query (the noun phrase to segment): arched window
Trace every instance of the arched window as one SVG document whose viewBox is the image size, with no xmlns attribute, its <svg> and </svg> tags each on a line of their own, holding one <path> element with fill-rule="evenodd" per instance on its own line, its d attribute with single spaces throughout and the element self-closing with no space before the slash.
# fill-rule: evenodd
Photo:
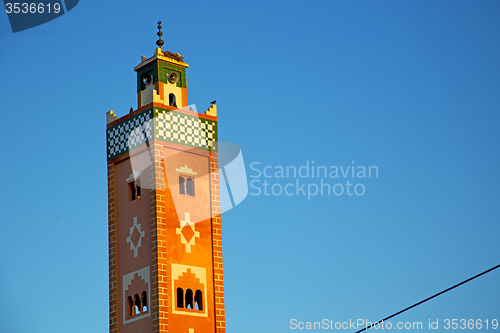
<svg viewBox="0 0 500 333">
<path fill-rule="evenodd" d="M 127 299 L 127 302 L 126 307 L 127 305 L 126 312 L 127 316 L 132 316 L 134 314 L 133 311 L 133 301 L 131 296 L 130 295 Z"/>
<path fill-rule="evenodd" d="M 186 309 L 194 309 L 193 304 L 193 293 L 191 289 L 187 289 L 186 291 L 185 298 Z"/>
<path fill-rule="evenodd" d="M 170 93 L 169 96 L 169 106 L 176 107 L 177 107 L 176 102 L 176 98 L 174 94 L 172 93 Z"/>
<path fill-rule="evenodd" d="M 177 288 L 177 307 L 179 308 L 183 308 L 184 306 L 184 296 L 183 289 L 181 288 Z"/>
<path fill-rule="evenodd" d="M 179 177 L 179 193 L 181 194 L 185 194 L 185 182 L 184 177 L 180 176 Z"/>
<path fill-rule="evenodd" d="M 186 185 L 186 189 L 187 195 L 192 196 L 196 195 L 195 194 L 194 189 L 194 180 L 191 178 L 187 178 Z"/>
<path fill-rule="evenodd" d="M 196 290 L 195 295 L 195 299 L 194 297 L 195 303 L 195 309 L 198 310 L 203 310 L 202 299 L 202 294 L 201 290 Z"/>
<path fill-rule="evenodd" d="M 143 291 L 141 295 L 141 302 L 142 308 L 142 312 L 147 312 L 148 310 L 147 299 L 147 295 L 146 291 Z"/>
<path fill-rule="evenodd" d="M 134 299 L 133 315 L 134 314 L 139 314 L 140 312 L 141 302 L 140 298 L 138 294 L 135 294 Z"/>
</svg>

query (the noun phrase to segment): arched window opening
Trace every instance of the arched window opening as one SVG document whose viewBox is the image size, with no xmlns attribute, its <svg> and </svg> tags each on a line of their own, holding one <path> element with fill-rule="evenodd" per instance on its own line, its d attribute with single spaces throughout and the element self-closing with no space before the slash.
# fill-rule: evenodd
<svg viewBox="0 0 500 333">
<path fill-rule="evenodd" d="M 177 288 L 177 307 L 179 308 L 183 308 L 184 306 L 184 296 L 183 289 L 181 288 Z"/>
<path fill-rule="evenodd" d="M 185 182 L 184 177 L 180 176 L 179 177 L 179 193 L 181 194 L 185 194 Z"/>
<path fill-rule="evenodd" d="M 138 294 L 135 294 L 134 299 L 134 305 L 133 314 L 139 314 L 140 312 L 141 302 L 140 298 Z"/>
<path fill-rule="evenodd" d="M 170 93 L 169 96 L 169 106 L 173 107 L 177 107 L 176 102 L 176 96 L 172 93 Z"/>
<path fill-rule="evenodd" d="M 193 309 L 193 293 L 191 289 L 187 289 L 186 291 L 185 298 L 186 309 Z"/>
<path fill-rule="evenodd" d="M 202 294 L 201 290 L 196 290 L 195 295 L 195 299 L 194 297 L 195 303 L 195 310 L 203 310 L 202 299 Z"/>
<path fill-rule="evenodd" d="M 147 299 L 147 295 L 146 291 L 143 291 L 141 295 L 142 311 L 143 312 L 147 312 L 148 310 Z"/>
<path fill-rule="evenodd" d="M 146 73 L 142 75 L 141 81 L 141 90 L 143 90 L 150 84 L 154 81 L 153 79 L 153 75 L 150 74 L 150 73 Z"/>
<path fill-rule="evenodd" d="M 196 195 L 195 194 L 194 189 L 194 182 L 193 178 L 187 178 L 186 185 L 186 189 L 187 195 L 192 196 Z"/>
<path fill-rule="evenodd" d="M 130 295 L 127 299 L 126 308 L 126 312 L 127 316 L 132 316 L 134 314 L 133 311 L 133 301 L 131 296 Z"/>
</svg>

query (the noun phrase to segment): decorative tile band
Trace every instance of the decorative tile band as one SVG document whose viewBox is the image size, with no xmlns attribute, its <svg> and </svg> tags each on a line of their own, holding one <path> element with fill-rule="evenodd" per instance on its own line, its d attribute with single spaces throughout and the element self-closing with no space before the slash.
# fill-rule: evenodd
<svg viewBox="0 0 500 333">
<path fill-rule="evenodd" d="M 149 109 L 114 126 L 107 129 L 107 155 L 108 159 L 121 155 L 129 150 L 140 146 L 146 142 L 152 140 L 154 130 L 154 139 L 184 145 L 189 147 L 207 150 L 213 149 L 211 143 L 217 142 L 217 121 L 206 119 L 171 110 L 155 107 Z"/>
<path fill-rule="evenodd" d="M 153 119 L 153 109 L 148 109 L 135 116 L 107 129 L 107 154 L 108 160 L 129 151 L 129 138 L 133 149 L 145 143 L 144 136 L 145 134 L 149 142 L 152 138 L 152 125 L 150 120 Z"/>
<path fill-rule="evenodd" d="M 155 108 L 155 139 L 163 141 L 170 142 L 200 149 L 209 150 L 211 142 L 217 142 L 217 122 L 212 120 L 197 117 L 174 111 Z"/>
</svg>

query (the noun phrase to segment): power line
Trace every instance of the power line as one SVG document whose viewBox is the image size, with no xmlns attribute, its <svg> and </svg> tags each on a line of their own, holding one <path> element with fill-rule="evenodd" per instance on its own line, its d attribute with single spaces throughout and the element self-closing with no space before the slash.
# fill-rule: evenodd
<svg viewBox="0 0 500 333">
<path fill-rule="evenodd" d="M 428 301 L 455 288 L 472 280 L 476 278 L 494 270 L 500 267 L 500 264 L 474 276 L 455 285 L 434 295 L 423 300 L 410 306 L 379 321 L 375 323 L 356 332 L 354 333 L 359 333 L 366 330 L 371 328 L 376 325 L 381 323 L 382 322 L 394 317 L 408 310 Z"/>
</svg>

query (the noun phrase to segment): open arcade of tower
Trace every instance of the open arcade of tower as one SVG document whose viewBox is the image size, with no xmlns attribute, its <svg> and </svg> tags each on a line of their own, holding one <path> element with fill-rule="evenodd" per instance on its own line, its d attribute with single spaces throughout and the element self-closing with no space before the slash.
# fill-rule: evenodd
<svg viewBox="0 0 500 333">
<path fill-rule="evenodd" d="M 217 140 L 217 111 L 215 103 L 204 113 L 199 113 L 188 105 L 186 72 L 188 65 L 180 54 L 161 50 L 161 22 L 159 22 L 158 47 L 150 58 L 142 57 L 140 62 L 134 69 L 137 73 L 137 108 L 119 118 L 111 110 L 107 114 L 108 212 L 109 234 L 109 308 L 111 333 L 138 333 L 157 332 L 194 333 L 225 333 L 222 255 Z"/>
</svg>

